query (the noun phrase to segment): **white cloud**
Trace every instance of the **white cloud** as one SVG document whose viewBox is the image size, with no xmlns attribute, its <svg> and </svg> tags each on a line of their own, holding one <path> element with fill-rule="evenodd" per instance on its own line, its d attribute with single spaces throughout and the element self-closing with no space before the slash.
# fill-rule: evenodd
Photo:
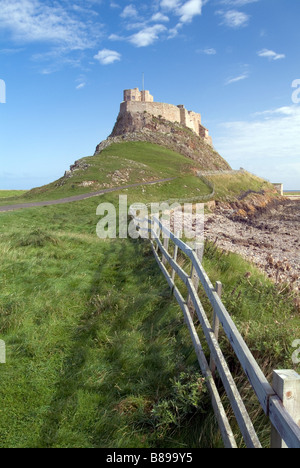
<svg viewBox="0 0 300 468">
<path fill-rule="evenodd" d="M 137 18 L 138 16 L 138 12 L 134 5 L 130 4 L 131 5 L 126 6 L 120 16 L 123 18 Z"/>
<path fill-rule="evenodd" d="M 201 49 L 196 52 L 201 53 L 202 53 L 206 55 L 216 55 L 217 53 L 216 49 L 212 48 L 204 48 L 206 49 Z"/>
<path fill-rule="evenodd" d="M 122 41 L 127 39 L 123 36 L 122 36 L 115 34 L 111 34 L 108 38 L 109 40 L 114 41 Z"/>
<path fill-rule="evenodd" d="M 290 116 L 295 115 L 295 108 L 290 106 L 285 106 L 280 108 L 258 112 L 255 113 L 254 116 L 266 116 L 266 117 L 274 115 L 283 115 Z"/>
<path fill-rule="evenodd" d="M 121 8 L 118 4 L 113 1 L 110 2 L 110 7 L 114 9 Z"/>
<path fill-rule="evenodd" d="M 168 39 L 172 39 L 177 36 L 180 30 L 183 26 L 183 23 L 178 23 L 175 27 L 170 29 L 168 32 Z"/>
<path fill-rule="evenodd" d="M 86 85 L 86 83 L 84 82 L 79 84 L 76 86 L 77 91 L 78 90 L 79 90 L 85 87 Z"/>
<path fill-rule="evenodd" d="M 129 39 L 130 42 L 137 47 L 145 47 L 153 44 L 159 38 L 159 34 L 164 32 L 168 29 L 164 26 L 159 24 L 150 27 L 146 27 L 137 33 L 131 36 Z"/>
<path fill-rule="evenodd" d="M 0 28 L 9 31 L 14 39 L 20 42 L 50 42 L 58 44 L 70 50 L 82 50 L 94 46 L 94 41 L 86 23 L 77 18 L 75 13 L 71 14 L 66 8 L 56 2 L 52 3 L 41 2 L 40 0 L 0 0 Z"/>
<path fill-rule="evenodd" d="M 165 15 L 159 12 L 155 14 L 154 14 L 151 19 L 151 21 L 158 22 L 168 22 L 170 21 L 168 16 Z"/>
<path fill-rule="evenodd" d="M 203 3 L 202 0 L 189 0 L 180 7 L 178 8 L 177 13 L 180 17 L 180 21 L 184 23 L 187 23 L 192 21 L 195 15 L 196 16 L 201 15 L 202 11 L 202 7 Z"/>
<path fill-rule="evenodd" d="M 179 1 L 181 0 L 162 0 L 161 3 L 161 8 L 164 9 L 169 10 L 173 10 L 179 7 L 181 2 Z"/>
<path fill-rule="evenodd" d="M 136 30 L 137 32 L 127 37 L 118 33 L 111 34 L 108 40 L 114 40 L 127 41 L 137 47 L 146 47 L 151 45 L 160 38 L 162 33 L 165 33 L 165 39 L 171 39 L 177 36 L 180 29 L 186 24 L 191 22 L 195 16 L 201 15 L 202 11 L 202 6 L 209 0 L 156 0 L 156 13 L 150 12 L 153 14 L 145 18 L 139 17 L 137 10 L 133 3 L 126 6 L 121 14 L 127 21 L 124 27 L 126 31 Z M 174 16 L 179 18 L 176 25 L 172 27 L 168 30 L 164 24 L 170 22 L 170 15 Z M 161 11 L 158 10 L 160 6 Z M 151 25 L 152 22 L 156 24 Z"/>
<path fill-rule="evenodd" d="M 257 53 L 259 57 L 267 58 L 270 60 L 277 60 L 284 59 L 286 56 L 283 54 L 279 54 L 271 50 L 267 49 L 263 49 Z"/>
<path fill-rule="evenodd" d="M 195 16 L 201 15 L 203 6 L 208 0 L 189 0 L 184 2 L 181 0 L 161 0 L 160 6 L 164 10 L 170 11 L 177 16 L 179 16 L 180 23 L 188 23 L 192 21 Z"/>
<path fill-rule="evenodd" d="M 235 29 L 247 26 L 248 22 L 249 22 L 250 16 L 242 12 L 235 10 L 230 10 L 226 11 L 222 10 L 220 10 L 216 12 L 216 13 L 222 16 L 222 24 L 226 26 L 231 28 L 235 28 Z"/>
<path fill-rule="evenodd" d="M 300 120 L 300 106 L 294 105 L 268 110 L 255 114 L 255 118 L 248 121 L 227 122 L 220 125 L 219 135 L 214 142 L 215 146 L 222 156 L 227 159 L 230 164 L 241 166 L 253 171 L 258 174 L 270 179 L 272 174 L 272 179 L 281 178 L 281 172 L 274 171 L 274 167 L 278 167 L 285 168 L 285 180 L 298 178 L 298 186 L 300 178 L 300 140 L 299 136 Z M 297 170 L 297 174 L 293 172 L 292 167 Z M 290 166 L 289 170 L 286 169 Z"/>
<path fill-rule="evenodd" d="M 112 64 L 117 61 L 120 61 L 121 59 L 121 54 L 116 51 L 111 50 L 107 49 L 104 49 L 100 51 L 93 57 L 97 60 L 103 65 L 107 65 Z"/>
<path fill-rule="evenodd" d="M 225 85 L 229 85 L 243 80 L 248 78 L 249 76 L 248 72 L 233 78 L 229 78 L 225 83 Z"/>
</svg>

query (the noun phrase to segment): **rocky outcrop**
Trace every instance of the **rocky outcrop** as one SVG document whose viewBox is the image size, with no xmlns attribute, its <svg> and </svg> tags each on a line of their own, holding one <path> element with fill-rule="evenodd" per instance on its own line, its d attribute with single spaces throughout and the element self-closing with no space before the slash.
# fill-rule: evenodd
<svg viewBox="0 0 300 468">
<path fill-rule="evenodd" d="M 119 115 L 117 121 L 111 134 L 108 139 L 102 142 L 97 146 L 95 154 L 98 154 L 113 143 L 118 143 L 126 141 L 146 141 L 151 143 L 160 145 L 179 153 L 196 161 L 206 170 L 231 170 L 229 164 L 214 150 L 212 146 L 190 129 L 177 123 L 170 122 L 162 118 L 157 118 L 146 112 L 142 113 L 134 113 L 126 112 Z"/>
</svg>

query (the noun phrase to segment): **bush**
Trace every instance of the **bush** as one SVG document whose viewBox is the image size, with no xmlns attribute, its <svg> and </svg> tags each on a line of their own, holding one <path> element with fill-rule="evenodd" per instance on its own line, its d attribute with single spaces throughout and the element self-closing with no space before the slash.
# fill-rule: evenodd
<svg viewBox="0 0 300 468">
<path fill-rule="evenodd" d="M 180 373 L 180 377 L 171 379 L 171 389 L 168 397 L 160 400 L 155 404 L 151 412 L 155 427 L 159 437 L 161 438 L 166 436 L 171 431 L 179 428 L 197 414 L 201 414 L 206 413 L 208 400 L 204 397 L 207 391 L 205 385 L 205 379 L 194 371 L 190 370 L 190 371 Z"/>
</svg>

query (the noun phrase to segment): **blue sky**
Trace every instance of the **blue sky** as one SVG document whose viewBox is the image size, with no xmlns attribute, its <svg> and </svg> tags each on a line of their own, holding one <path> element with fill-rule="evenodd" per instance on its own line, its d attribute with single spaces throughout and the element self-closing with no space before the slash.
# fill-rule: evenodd
<svg viewBox="0 0 300 468">
<path fill-rule="evenodd" d="M 153 94 L 156 101 L 184 105 L 189 109 L 202 114 L 203 124 L 209 129 L 215 147 L 234 169 L 242 167 L 273 182 L 284 182 L 286 190 L 300 188 L 300 0 L 154 0 L 150 1 L 104 0 L 0 0 L 0 189 L 26 189 L 48 183 L 62 176 L 64 172 L 75 160 L 94 153 L 96 145 L 110 134 L 117 116 L 124 89 L 142 86 L 142 73 L 145 73 L 145 87 Z"/>
</svg>

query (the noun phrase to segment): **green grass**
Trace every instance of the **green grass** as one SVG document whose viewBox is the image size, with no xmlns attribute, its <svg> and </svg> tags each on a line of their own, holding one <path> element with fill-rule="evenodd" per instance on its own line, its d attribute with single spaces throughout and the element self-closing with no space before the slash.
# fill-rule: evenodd
<svg viewBox="0 0 300 468">
<path fill-rule="evenodd" d="M 58 207 L 34 210 L 35 214 L 27 226 L 28 211 L 4 214 L 1 220 L 0 250 L 2 261 L 2 270 L 0 286 L 0 335 L 7 345 L 7 364 L 0 367 L 1 379 L 0 447 L 152 447 L 186 445 L 176 425 L 183 427 L 198 413 L 192 403 L 183 409 L 189 418 L 175 415 L 178 421 L 173 424 L 164 421 L 164 404 L 171 405 L 169 400 L 182 402 L 176 391 L 176 382 L 193 389 L 196 369 L 182 315 L 168 292 L 146 244 L 132 241 L 101 241 L 90 232 L 89 223 L 93 218 L 95 228 L 97 220 L 92 203 L 84 202 L 82 208 L 86 215 L 86 223 L 77 231 L 74 227 L 79 219 L 76 205 L 65 215 L 63 231 L 60 226 Z M 191 435 L 191 442 L 196 445 L 197 433 Z"/>
<path fill-rule="evenodd" d="M 171 297 L 167 285 L 156 264 L 147 242 L 127 240 L 100 241 L 95 234 L 97 221 L 96 208 L 100 201 L 116 202 L 116 193 L 66 206 L 54 206 L 1 214 L 0 243 L 1 267 L 0 290 L 0 338 L 5 340 L 7 348 L 7 365 L 0 365 L 1 387 L 0 447 L 98 447 L 121 448 L 132 447 L 169 448 L 218 447 L 222 445 L 189 336 L 180 309 Z M 299 317 L 287 293 L 277 294 L 274 286 L 246 262 L 232 254 L 226 256 L 208 245 L 205 258 L 205 266 L 212 280 L 221 280 L 224 284 L 224 301 L 247 342 L 264 369 L 291 367 L 292 341 L 299 337 Z M 260 432 L 267 441 L 267 427 L 264 421 L 259 423 Z M 233 363 L 232 352 L 222 337 L 229 362 Z M 239 379 L 238 369 L 233 365 L 233 370 Z M 244 275 L 250 270 L 250 279 Z"/>
<path fill-rule="evenodd" d="M 286 285 L 277 286 L 255 267 L 238 255 L 218 250 L 211 243 L 206 247 L 204 266 L 212 282 L 219 280 L 226 286 L 222 298 L 225 305 L 230 312 L 231 316 L 241 332 L 245 337 L 250 348 L 257 357 L 263 368 L 267 363 L 271 363 L 271 367 L 278 366 L 284 368 L 293 368 L 292 357 L 293 352 L 292 343 L 300 333 L 300 317 L 293 300 L 294 296 Z M 300 371 L 299 365 L 296 370 Z"/>
<path fill-rule="evenodd" d="M 23 190 L 0 190 L 0 199 L 5 198 L 14 197 L 18 197 L 23 195 L 27 192 Z"/>
<path fill-rule="evenodd" d="M 292 196 L 295 195 L 300 196 L 300 191 L 284 191 L 284 195 L 288 196 Z"/>
<path fill-rule="evenodd" d="M 208 176 L 207 175 L 207 179 L 211 181 L 215 186 L 215 197 L 219 200 L 232 200 L 236 197 L 245 192 L 250 191 L 258 192 L 263 190 L 268 191 L 274 192 L 274 188 L 270 183 L 263 179 L 245 171 L 240 173 L 227 174 Z"/>
</svg>

